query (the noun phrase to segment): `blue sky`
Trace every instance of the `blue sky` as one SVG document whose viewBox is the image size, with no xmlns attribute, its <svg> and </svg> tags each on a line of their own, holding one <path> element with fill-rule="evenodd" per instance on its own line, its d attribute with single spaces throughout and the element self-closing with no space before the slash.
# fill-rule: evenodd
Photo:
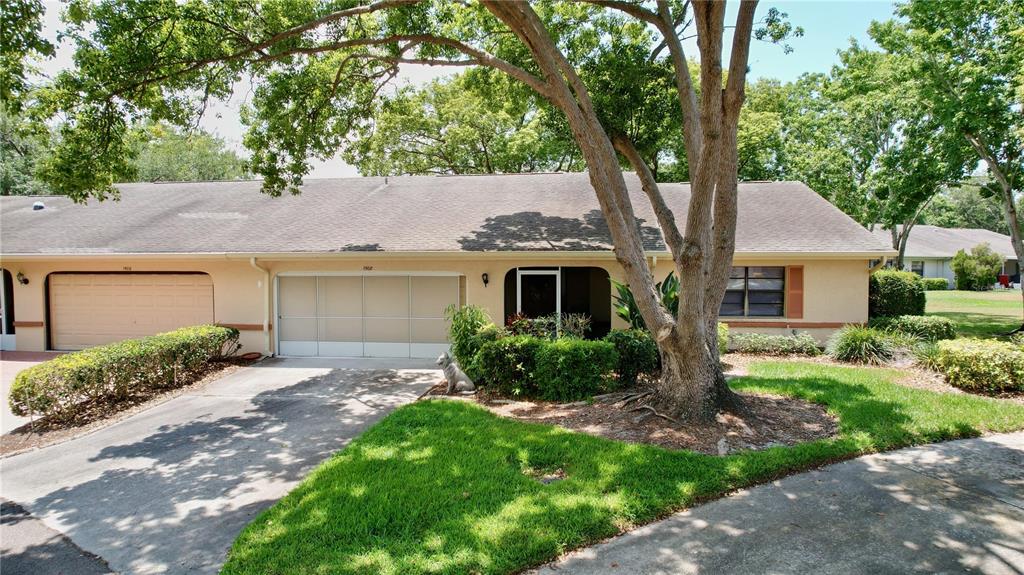
<svg viewBox="0 0 1024 575">
<path fill-rule="evenodd" d="M 793 39 L 790 43 L 794 50 L 791 54 L 784 54 L 781 47 L 763 42 L 753 41 L 750 59 L 750 75 L 754 78 L 777 78 L 784 81 L 792 81 L 805 72 L 826 72 L 838 62 L 836 51 L 848 47 L 851 36 L 865 46 L 876 47 L 867 35 L 867 29 L 872 20 L 885 20 L 893 17 L 894 3 L 890 1 L 761 1 L 758 12 L 762 14 L 772 6 L 787 14 L 794 25 L 803 27 L 805 36 Z M 727 22 L 734 19 L 736 3 L 727 17 Z"/>
<path fill-rule="evenodd" d="M 761 0 L 758 10 L 758 19 L 772 6 L 787 14 L 792 23 L 804 29 L 804 36 L 789 41 L 795 51 L 786 55 L 780 46 L 758 41 L 753 42 L 749 61 L 751 78 L 777 78 L 783 81 L 793 81 L 805 72 L 827 72 L 838 62 L 837 51 L 848 47 L 850 38 L 856 38 L 863 46 L 874 46 L 867 36 L 868 25 L 874 20 L 884 20 L 892 17 L 894 4 L 891 0 Z M 201 127 L 223 138 L 233 147 L 241 151 L 242 130 L 239 119 L 239 109 L 250 95 L 248 85 L 239 85 L 234 96 L 227 102 L 214 103 L 201 120 Z M 358 175 L 354 168 L 337 159 L 326 161 L 314 161 L 311 177 L 341 177 Z M 400 74 L 399 81 L 417 84 L 451 73 L 450 69 L 410 66 Z M 61 3 L 55 0 L 46 0 L 46 34 L 55 40 L 59 26 Z M 66 45 L 58 50 L 57 57 L 43 65 L 44 72 L 52 74 L 71 64 L 72 51 Z M 731 2 L 727 10 L 726 23 L 734 22 L 738 2 Z M 695 39 L 684 43 L 689 57 L 698 57 Z M 726 46 L 730 46 L 731 38 L 727 31 Z"/>
</svg>

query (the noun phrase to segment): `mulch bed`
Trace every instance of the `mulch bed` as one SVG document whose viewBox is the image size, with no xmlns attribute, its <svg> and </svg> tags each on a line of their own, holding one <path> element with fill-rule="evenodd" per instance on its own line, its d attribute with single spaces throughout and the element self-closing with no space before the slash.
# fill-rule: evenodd
<svg viewBox="0 0 1024 575">
<path fill-rule="evenodd" d="M 713 423 L 674 422 L 654 415 L 646 410 L 630 411 L 637 404 L 633 401 L 625 405 L 615 396 L 593 401 L 564 403 L 504 399 L 483 394 L 461 394 L 453 398 L 475 402 L 502 416 L 524 421 L 557 425 L 571 430 L 625 442 L 650 444 L 672 449 L 686 449 L 713 455 L 722 455 L 743 450 L 762 449 L 774 446 L 791 445 L 835 436 L 838 429 L 837 421 L 820 406 L 803 400 L 767 395 L 741 393 L 744 409 L 740 415 L 720 413 Z M 430 390 L 424 397 L 444 396 L 445 386 L 441 383 Z"/>
<path fill-rule="evenodd" d="M 216 362 L 193 383 L 180 387 L 164 390 L 153 390 L 138 394 L 118 403 L 98 403 L 83 411 L 76 420 L 69 422 L 53 422 L 44 417 L 28 423 L 0 436 L 0 457 L 5 457 L 63 442 L 92 432 L 108 426 L 181 395 L 196 391 L 212 382 L 253 363 L 252 359 L 233 358 L 228 360 Z"/>
</svg>

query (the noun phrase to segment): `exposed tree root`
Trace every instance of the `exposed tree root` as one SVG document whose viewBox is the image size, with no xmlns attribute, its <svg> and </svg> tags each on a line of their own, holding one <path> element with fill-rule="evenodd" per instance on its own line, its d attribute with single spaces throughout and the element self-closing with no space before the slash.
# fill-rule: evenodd
<svg viewBox="0 0 1024 575">
<path fill-rule="evenodd" d="M 652 407 L 648 405 L 641 405 L 628 410 L 630 412 L 638 411 L 642 410 L 646 410 L 656 416 L 664 419 L 673 423 L 677 425 L 681 425 L 680 421 L 669 416 L 661 413 L 656 410 Z"/>
</svg>

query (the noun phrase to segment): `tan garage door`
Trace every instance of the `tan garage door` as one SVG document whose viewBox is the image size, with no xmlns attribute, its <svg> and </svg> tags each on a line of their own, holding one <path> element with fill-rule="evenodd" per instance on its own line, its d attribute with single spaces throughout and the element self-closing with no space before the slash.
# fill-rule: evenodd
<svg viewBox="0 0 1024 575">
<path fill-rule="evenodd" d="M 210 323 L 214 321 L 212 280 L 207 274 L 53 274 L 49 276 L 51 346 L 58 350 L 75 350 L 128 338 L 150 335 L 190 325 Z"/>
<path fill-rule="evenodd" d="M 448 348 L 444 310 L 448 305 L 459 302 L 459 277 L 454 275 L 375 275 L 361 276 L 345 275 L 289 276 L 278 277 L 278 324 L 280 328 L 279 352 L 284 356 L 367 357 L 405 357 L 424 358 L 435 357 Z"/>
</svg>

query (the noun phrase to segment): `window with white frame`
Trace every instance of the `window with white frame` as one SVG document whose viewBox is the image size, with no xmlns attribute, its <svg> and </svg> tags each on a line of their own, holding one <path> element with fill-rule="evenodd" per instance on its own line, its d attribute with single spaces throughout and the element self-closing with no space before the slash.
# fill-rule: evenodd
<svg viewBox="0 0 1024 575">
<path fill-rule="evenodd" d="M 924 261 L 917 260 L 919 261 L 911 261 L 910 266 L 910 271 L 918 275 L 923 277 L 924 273 Z"/>
</svg>

